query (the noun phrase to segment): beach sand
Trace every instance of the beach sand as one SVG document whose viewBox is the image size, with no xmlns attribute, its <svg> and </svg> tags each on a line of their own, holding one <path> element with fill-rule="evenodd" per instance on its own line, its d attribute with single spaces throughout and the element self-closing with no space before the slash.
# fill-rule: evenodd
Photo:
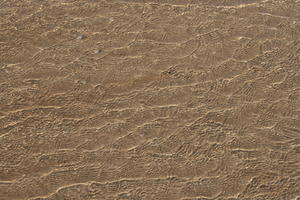
<svg viewBox="0 0 300 200">
<path fill-rule="evenodd" d="M 300 200 L 300 0 L 292 0 L 135 0 L 1 0 L 0 5 L 0 200 Z"/>
</svg>

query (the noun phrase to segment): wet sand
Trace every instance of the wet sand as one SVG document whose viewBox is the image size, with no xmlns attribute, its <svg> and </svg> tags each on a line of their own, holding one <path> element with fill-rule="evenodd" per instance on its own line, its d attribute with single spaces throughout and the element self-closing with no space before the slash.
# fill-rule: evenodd
<svg viewBox="0 0 300 200">
<path fill-rule="evenodd" d="M 300 0 L 193 0 L 187 1 L 169 0 L 0 0 L 0 200 L 214 200 L 300 200 Z"/>
</svg>

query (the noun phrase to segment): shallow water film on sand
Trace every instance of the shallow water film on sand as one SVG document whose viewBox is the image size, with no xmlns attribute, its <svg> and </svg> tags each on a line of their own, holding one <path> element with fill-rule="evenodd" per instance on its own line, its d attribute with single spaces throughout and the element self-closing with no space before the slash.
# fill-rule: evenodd
<svg viewBox="0 0 300 200">
<path fill-rule="evenodd" d="M 300 200 L 300 0 L 62 0 L 0 0 L 0 200 Z"/>
</svg>

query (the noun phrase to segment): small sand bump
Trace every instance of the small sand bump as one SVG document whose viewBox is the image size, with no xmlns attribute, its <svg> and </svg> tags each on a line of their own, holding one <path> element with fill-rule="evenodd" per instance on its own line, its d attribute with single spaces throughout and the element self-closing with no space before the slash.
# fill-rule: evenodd
<svg viewBox="0 0 300 200">
<path fill-rule="evenodd" d="M 102 50 L 98 49 L 97 49 L 93 51 L 95 52 L 93 53 L 98 54 L 102 52 Z"/>
<path fill-rule="evenodd" d="M 80 36 L 76 36 L 78 37 L 75 39 L 80 40 L 81 40 L 87 37 L 83 35 L 78 35 Z"/>
</svg>

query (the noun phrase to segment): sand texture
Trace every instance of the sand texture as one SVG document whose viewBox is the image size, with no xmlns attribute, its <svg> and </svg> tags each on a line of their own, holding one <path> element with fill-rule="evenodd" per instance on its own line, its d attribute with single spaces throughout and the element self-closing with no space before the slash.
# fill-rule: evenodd
<svg viewBox="0 0 300 200">
<path fill-rule="evenodd" d="M 0 200 L 300 200 L 300 0 L 0 0 Z"/>
</svg>

